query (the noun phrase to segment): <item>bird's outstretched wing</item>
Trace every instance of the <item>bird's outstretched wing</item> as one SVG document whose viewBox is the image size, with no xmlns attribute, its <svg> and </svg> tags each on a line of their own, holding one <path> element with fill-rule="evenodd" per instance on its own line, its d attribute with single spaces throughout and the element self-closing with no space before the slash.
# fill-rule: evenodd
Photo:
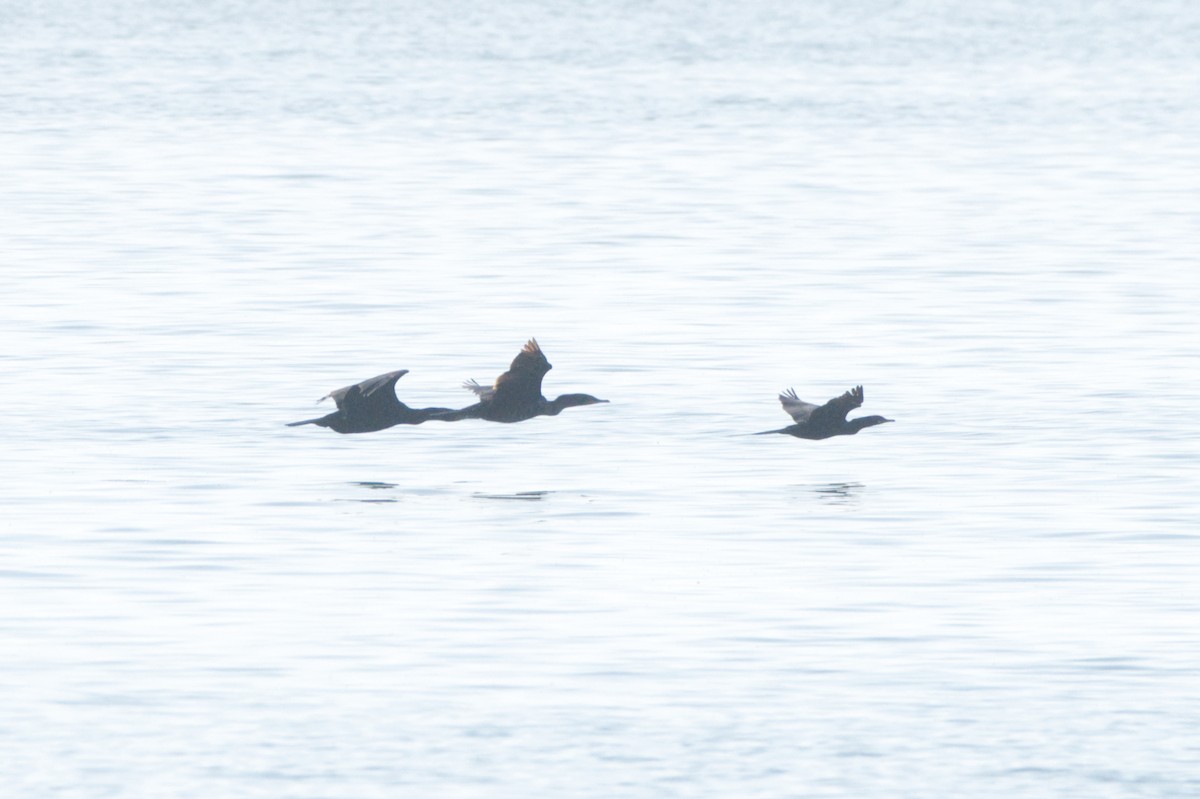
<svg viewBox="0 0 1200 799">
<path fill-rule="evenodd" d="M 496 402 L 540 402 L 542 395 L 542 380 L 546 373 L 552 368 L 535 339 L 531 338 L 512 362 L 508 371 L 498 377 L 495 382 L 491 399 Z"/>
<path fill-rule="evenodd" d="M 796 423 L 803 423 L 807 421 L 812 413 L 817 410 L 820 406 L 800 400 L 792 387 L 779 394 L 779 400 L 784 410 Z"/>
<path fill-rule="evenodd" d="M 491 386 L 485 386 L 472 379 L 464 382 L 462 387 L 472 392 L 482 400 L 487 400 L 491 398 L 495 392 L 495 388 Z"/>
<path fill-rule="evenodd" d="M 402 369 L 373 377 L 351 386 L 340 388 L 329 393 L 319 401 L 329 398 L 333 399 L 340 410 L 371 408 L 377 410 L 393 408 L 401 404 L 395 394 L 395 386 L 398 380 L 409 371 Z"/>
<path fill-rule="evenodd" d="M 812 411 L 809 417 L 809 423 L 815 427 L 828 424 L 839 425 L 845 422 L 847 414 L 852 410 L 862 406 L 864 399 L 863 386 L 856 386 Z"/>
</svg>

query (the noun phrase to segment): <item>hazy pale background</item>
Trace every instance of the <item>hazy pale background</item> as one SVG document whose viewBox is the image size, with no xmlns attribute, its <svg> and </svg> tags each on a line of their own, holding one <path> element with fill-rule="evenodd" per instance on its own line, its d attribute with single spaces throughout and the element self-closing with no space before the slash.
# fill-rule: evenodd
<svg viewBox="0 0 1200 799">
<path fill-rule="evenodd" d="M 0 3 L 0 377 L 6 390 L 0 490 L 0 784 L 16 799 L 141 797 L 559 797 L 1193 797 L 1200 793 L 1198 319 L 1200 303 L 1200 6 L 1192 2 L 531 2 L 5 2 Z M 510 427 L 462 421 L 348 437 L 283 423 L 317 414 L 312 401 L 331 389 L 401 367 L 400 397 L 416 405 L 466 405 L 463 378 L 493 379 L 532 335 L 554 363 L 546 392 L 586 391 L 613 401 Z M 867 405 L 898 423 L 826 443 L 736 435 L 786 424 L 774 395 L 787 386 L 818 402 L 861 382 Z"/>
</svg>

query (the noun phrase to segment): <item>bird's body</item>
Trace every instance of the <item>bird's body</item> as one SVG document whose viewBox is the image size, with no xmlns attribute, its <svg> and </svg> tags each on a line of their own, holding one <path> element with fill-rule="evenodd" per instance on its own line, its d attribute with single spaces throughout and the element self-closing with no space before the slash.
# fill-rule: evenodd
<svg viewBox="0 0 1200 799">
<path fill-rule="evenodd" d="M 475 418 L 502 423 L 514 423 L 544 415 L 555 416 L 567 407 L 609 402 L 586 394 L 570 394 L 562 395 L 551 401 L 542 396 L 542 380 L 552 367 L 535 340 L 530 339 L 513 361 L 508 371 L 500 375 L 492 386 L 484 386 L 472 380 L 465 382 L 463 386 L 477 395 L 478 403 L 458 410 L 437 414 L 433 417 L 447 421 Z"/>
<path fill-rule="evenodd" d="M 377 376 L 353 385 L 337 389 L 322 397 L 318 402 L 332 398 L 337 406 L 337 410 L 325 416 L 291 423 L 287 426 L 297 426 L 311 424 L 329 428 L 342 434 L 375 432 L 402 424 L 415 425 L 436 417 L 439 413 L 451 410 L 446 408 L 411 408 L 396 398 L 395 385 L 409 370 L 398 370 Z"/>
<path fill-rule="evenodd" d="M 760 432 L 755 435 L 779 433 L 809 440 L 821 440 L 840 435 L 854 435 L 864 428 L 894 421 L 880 416 L 868 416 L 847 420 L 847 413 L 863 404 L 864 395 L 862 386 L 857 386 L 822 405 L 817 405 L 800 400 L 792 388 L 779 394 L 779 400 L 783 408 L 793 419 L 795 423 L 784 428 Z"/>
</svg>

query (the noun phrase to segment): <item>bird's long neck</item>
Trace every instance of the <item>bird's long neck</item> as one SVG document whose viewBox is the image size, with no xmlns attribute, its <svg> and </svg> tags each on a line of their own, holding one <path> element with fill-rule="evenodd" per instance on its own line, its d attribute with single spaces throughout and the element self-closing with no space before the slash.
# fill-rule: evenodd
<svg viewBox="0 0 1200 799">
<path fill-rule="evenodd" d="M 565 408 L 596 403 L 596 399 L 584 394 L 566 394 L 556 397 L 553 401 L 542 400 L 543 415 L 557 416 Z"/>
<path fill-rule="evenodd" d="M 542 399 L 540 404 L 541 410 L 541 415 L 557 416 L 567 407 L 571 407 L 573 403 L 564 402 L 564 395 L 551 400 Z"/>
<path fill-rule="evenodd" d="M 893 421 L 881 416 L 867 416 L 849 420 L 845 426 L 845 433 L 849 435 L 853 435 L 865 428 Z"/>
</svg>

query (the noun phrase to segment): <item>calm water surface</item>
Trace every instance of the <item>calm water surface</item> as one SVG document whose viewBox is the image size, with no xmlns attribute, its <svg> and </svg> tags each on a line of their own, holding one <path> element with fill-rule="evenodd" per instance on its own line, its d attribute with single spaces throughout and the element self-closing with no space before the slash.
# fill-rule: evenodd
<svg viewBox="0 0 1200 799">
<path fill-rule="evenodd" d="M 228 3 L 115 2 L 100 6 L 62 1 L 0 8 L 0 233 L 7 446 L 0 449 L 0 692 L 6 797 L 1191 797 L 1200 794 L 1198 588 L 1200 332 L 1197 6 L 1189 2 L 604 4 Z M 283 423 L 315 415 L 313 400 L 334 388 L 401 367 L 400 397 L 416 406 L 467 404 L 462 379 L 491 380 L 535 334 L 554 363 L 546 393 L 588 391 L 612 402 L 518 425 L 434 424 L 350 437 Z M 774 395 L 786 386 L 817 402 L 863 383 L 865 407 L 898 423 L 825 443 L 740 435 L 786 424 Z"/>
</svg>

